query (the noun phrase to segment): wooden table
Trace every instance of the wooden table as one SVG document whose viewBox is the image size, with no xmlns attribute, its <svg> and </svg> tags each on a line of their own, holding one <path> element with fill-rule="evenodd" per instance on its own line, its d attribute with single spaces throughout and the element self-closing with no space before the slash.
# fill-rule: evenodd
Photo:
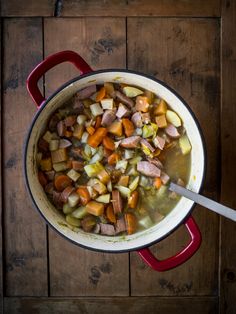
<svg viewBox="0 0 236 314">
<path fill-rule="evenodd" d="M 30 71 L 45 57 L 55 52 L 68 49 L 78 52 L 94 69 L 113 68 L 124 68 L 133 69 L 152 75 L 165 81 L 182 95 L 189 104 L 199 120 L 206 140 L 208 155 L 208 168 L 203 193 L 232 207 L 236 207 L 235 183 L 236 171 L 235 161 L 236 153 L 236 90 L 235 86 L 236 64 L 236 0 L 200 0 L 196 1 L 184 0 L 120 0 L 101 1 L 43 0 L 2 0 L 1 32 L 2 36 L 1 63 L 2 68 L 1 85 L 2 122 L 1 127 L 2 159 L 1 180 L 2 212 L 0 264 L 1 306 L 5 313 L 160 313 L 226 313 L 231 314 L 236 313 L 236 225 L 197 205 L 193 214 L 201 229 L 203 241 L 201 247 L 193 258 L 180 267 L 164 273 L 155 272 L 146 266 L 135 253 L 127 254 L 107 254 L 92 252 L 78 247 L 68 242 L 49 228 L 34 209 L 25 189 L 22 168 L 22 154 L 24 138 L 36 109 L 27 93 L 25 81 Z M 64 82 L 79 74 L 71 65 L 65 64 L 57 67 L 47 74 L 39 85 L 47 97 Z M 182 227 L 172 235 L 151 249 L 160 259 L 173 254 L 187 243 L 187 231 Z"/>
</svg>

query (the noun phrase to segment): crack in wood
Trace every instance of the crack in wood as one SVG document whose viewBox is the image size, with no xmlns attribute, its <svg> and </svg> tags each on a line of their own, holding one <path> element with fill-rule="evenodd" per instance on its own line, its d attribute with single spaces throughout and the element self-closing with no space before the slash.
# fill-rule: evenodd
<svg viewBox="0 0 236 314">
<path fill-rule="evenodd" d="M 54 7 L 54 17 L 60 17 L 62 13 L 63 4 L 63 0 L 56 0 Z"/>
</svg>

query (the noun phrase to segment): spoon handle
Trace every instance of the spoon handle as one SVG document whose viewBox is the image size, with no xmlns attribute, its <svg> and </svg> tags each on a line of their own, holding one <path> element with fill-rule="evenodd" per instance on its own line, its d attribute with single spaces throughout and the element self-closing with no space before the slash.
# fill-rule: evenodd
<svg viewBox="0 0 236 314">
<path fill-rule="evenodd" d="M 172 191 L 193 201 L 198 204 L 203 206 L 217 213 L 230 219 L 234 221 L 236 221 L 236 211 L 230 208 L 219 203 L 199 194 L 189 190 L 183 187 L 171 182 L 169 188 Z"/>
</svg>

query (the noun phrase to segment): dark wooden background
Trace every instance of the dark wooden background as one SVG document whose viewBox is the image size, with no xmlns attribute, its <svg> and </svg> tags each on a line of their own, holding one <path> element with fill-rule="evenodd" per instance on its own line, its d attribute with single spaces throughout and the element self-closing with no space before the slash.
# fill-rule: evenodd
<svg viewBox="0 0 236 314">
<path fill-rule="evenodd" d="M 107 254 L 91 252 L 73 245 L 49 229 L 33 207 L 25 189 L 22 168 L 22 154 L 24 138 L 36 109 L 27 93 L 25 81 L 29 73 L 44 57 L 61 50 L 70 49 L 79 53 L 94 69 L 113 68 L 128 68 L 150 74 L 165 81 L 182 95 L 189 104 L 200 121 L 206 139 L 208 155 L 208 169 L 203 193 L 236 209 L 235 181 L 236 175 L 236 9 L 236 0 L 157 0 L 87 0 L 40 0 L 2 0 L 1 7 L 1 165 L 1 176 L 0 277 L 0 309 L 5 313 L 114 313 L 163 313 L 167 314 L 186 313 L 198 314 L 213 313 L 236 314 L 236 225 L 199 206 L 196 207 L 193 214 L 201 229 L 203 240 L 201 247 L 194 257 L 182 266 L 165 273 L 158 273 L 148 268 L 135 253 L 127 254 Z M 48 96 L 63 83 L 79 73 L 70 65 L 64 64 L 47 73 L 41 84 L 42 91 Z M 151 248 L 160 259 L 166 257 L 183 247 L 187 240 L 186 230 L 182 227 L 167 239 Z"/>
</svg>

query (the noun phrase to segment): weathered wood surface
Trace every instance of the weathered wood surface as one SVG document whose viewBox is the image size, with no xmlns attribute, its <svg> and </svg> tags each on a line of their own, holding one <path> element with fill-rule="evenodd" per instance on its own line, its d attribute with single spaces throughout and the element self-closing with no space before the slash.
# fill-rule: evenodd
<svg viewBox="0 0 236 314">
<path fill-rule="evenodd" d="M 128 53 L 128 68 L 151 74 L 168 83 L 186 100 L 196 115 L 202 127 L 206 140 L 209 166 L 207 173 L 204 193 L 216 199 L 219 188 L 219 134 L 220 129 L 219 118 L 220 109 L 219 78 L 219 42 L 220 26 L 217 19 L 182 19 L 128 18 Z M 131 254 L 131 295 L 217 295 L 218 287 L 218 216 L 199 206 L 194 209 L 194 216 L 201 230 L 203 240 L 200 250 L 184 265 L 168 272 L 162 273 L 154 272 L 142 262 L 135 252 Z M 187 231 L 182 227 L 172 235 L 152 248 L 156 255 L 160 258 L 169 257 L 182 248 L 187 241 Z M 210 129 L 208 121 L 212 121 Z"/>
<path fill-rule="evenodd" d="M 111 314 L 109 313 L 118 314 L 122 313 L 133 314 L 154 313 L 159 314 L 166 313 L 171 314 L 182 313 L 205 314 L 217 314 L 218 301 L 218 297 L 186 297 L 180 298 L 174 297 L 170 298 L 158 297 L 160 298 L 150 297 L 144 297 L 140 298 L 134 297 L 119 297 L 115 298 L 69 298 L 9 298 L 5 298 L 5 314 L 11 313 L 12 314 L 27 314 L 31 313 L 44 314 L 49 314 L 53 313 L 62 314 L 85 314 L 89 313 L 96 314 Z"/>
<path fill-rule="evenodd" d="M 129 295 L 129 261 L 128 254 L 105 254 L 88 251 L 72 244 L 56 234 L 53 230 L 49 230 L 49 252 L 50 274 L 50 292 L 52 296 L 69 296 L 94 295 L 98 296 L 117 295 Z M 114 66 L 124 68 L 126 63 L 125 36 L 125 19 L 121 18 L 112 18 L 96 19 L 83 18 L 79 19 L 68 19 L 58 20 L 46 19 L 44 24 L 45 44 L 45 56 L 66 49 L 77 51 L 88 63 L 93 69 L 108 68 Z M 45 86 L 47 95 L 71 78 L 79 75 L 78 71 L 67 63 L 59 66 L 46 75 Z"/>
<path fill-rule="evenodd" d="M 235 162 L 236 158 L 236 95 L 235 84 L 236 62 L 236 2 L 231 0 L 229 1 L 222 1 L 222 67 L 222 95 L 221 118 L 221 125 L 222 129 L 221 138 L 222 181 L 221 190 L 221 202 L 230 206 L 236 208 L 235 188 L 236 166 Z M 222 218 L 221 221 L 221 268 L 220 272 L 221 276 L 220 292 L 221 298 L 221 309 L 222 313 L 233 314 L 236 310 L 236 236 L 236 224 L 229 220 Z"/>
<path fill-rule="evenodd" d="M 35 19 L 5 19 L 4 26 L 3 50 L 4 56 L 3 97 L 3 180 L 4 208 L 4 242 L 5 250 L 4 254 L 5 258 L 5 294 L 13 296 L 21 295 L 34 296 L 47 296 L 47 262 L 46 231 L 45 224 L 33 207 L 25 188 L 22 166 L 23 146 L 25 137 L 36 109 L 29 96 L 26 90 L 26 79 L 32 68 L 42 60 L 42 27 L 41 18 Z"/>
<path fill-rule="evenodd" d="M 3 241 L 3 231 L 2 224 L 3 226 L 2 215 L 3 211 L 2 209 L 3 205 L 2 198 L 2 167 L 0 166 L 0 216 L 0 313 L 2 313 L 3 309 L 3 245 L 2 247 Z M 2 21 L 0 21 L 0 61 L 1 59 L 0 66 L 0 73 L 2 73 Z M 2 165 L 2 118 L 0 121 L 0 147 L 1 151 L 0 156 L 0 165 Z M 2 98 L 0 98 L 0 117 L 2 117 Z M 0 75 L 0 95 L 2 95 L 2 78 Z"/>
<path fill-rule="evenodd" d="M 184 16 L 203 17 L 220 16 L 220 0 L 197 0 L 199 1 L 185 0 L 116 0 L 82 0 L 78 1 L 72 0 L 43 0 L 39 1 L 31 0 L 2 0 L 2 16 L 62 16 L 66 17 L 75 16 L 79 17 L 88 16 L 170 16 Z"/>
</svg>

